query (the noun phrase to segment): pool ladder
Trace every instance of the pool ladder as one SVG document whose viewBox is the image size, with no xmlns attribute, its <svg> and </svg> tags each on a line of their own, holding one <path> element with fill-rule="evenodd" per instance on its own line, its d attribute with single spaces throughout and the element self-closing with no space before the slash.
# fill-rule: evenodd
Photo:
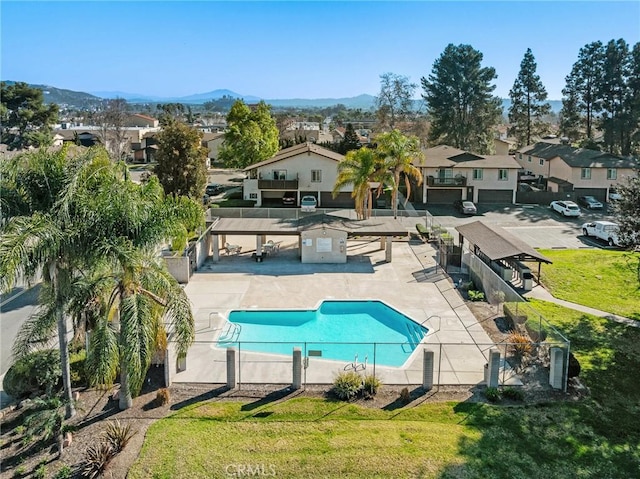
<svg viewBox="0 0 640 479">
<path fill-rule="evenodd" d="M 231 343 L 237 341 L 241 332 L 242 326 L 237 323 L 227 322 L 226 328 L 223 331 L 218 338 L 218 342 L 227 342 Z"/>
</svg>

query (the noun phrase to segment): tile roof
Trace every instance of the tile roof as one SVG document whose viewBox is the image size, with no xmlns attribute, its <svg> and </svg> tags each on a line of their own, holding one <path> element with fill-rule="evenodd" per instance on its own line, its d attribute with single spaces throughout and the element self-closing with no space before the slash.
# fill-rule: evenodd
<svg viewBox="0 0 640 479">
<path fill-rule="evenodd" d="M 286 159 L 291 157 L 300 155 L 306 153 L 315 153 L 319 155 L 330 159 L 339 162 L 343 160 L 344 156 L 331 150 L 319 146 L 310 142 L 304 143 L 280 150 L 277 154 L 270 158 L 261 162 L 251 165 L 243 170 L 247 171 Z"/>
<path fill-rule="evenodd" d="M 567 145 L 560 145 L 541 142 L 520 149 L 519 152 L 525 154 L 548 160 L 552 160 L 555 158 L 560 158 L 568 165 L 572 167 L 611 168 L 634 168 L 639 166 L 637 160 L 616 155 L 610 153 L 582 148 L 577 148 Z"/>
</svg>

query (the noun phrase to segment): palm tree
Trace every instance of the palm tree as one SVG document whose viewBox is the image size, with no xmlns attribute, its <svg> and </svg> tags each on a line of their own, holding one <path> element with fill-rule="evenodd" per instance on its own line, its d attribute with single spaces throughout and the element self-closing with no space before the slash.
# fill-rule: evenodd
<svg viewBox="0 0 640 479">
<path fill-rule="evenodd" d="M 9 291 L 19 279 L 34 281 L 42 277 L 44 284 L 43 293 L 40 299 L 41 310 L 24 324 L 14 344 L 13 351 L 15 358 L 25 354 L 39 343 L 48 342 L 56 325 L 60 351 L 66 418 L 76 415 L 72 397 L 67 334 L 68 315 L 66 310 L 72 291 L 72 284 L 91 253 L 90 242 L 96 233 L 84 229 L 74 216 L 78 197 L 74 193 L 93 184 L 89 178 L 104 162 L 106 157 L 93 149 L 75 157 L 70 156 L 67 147 L 56 151 L 40 150 L 22 155 L 2 164 L 3 212 L 2 234 L 0 238 L 0 290 Z"/>
<path fill-rule="evenodd" d="M 355 201 L 355 208 L 358 219 L 365 219 L 369 217 L 371 213 L 372 203 L 372 183 L 378 183 L 378 197 L 381 192 L 384 180 L 382 176 L 385 172 L 383 168 L 384 165 L 374 150 L 367 148 L 361 148 L 358 150 L 352 150 L 348 152 L 343 160 L 338 164 L 338 175 L 331 195 L 336 198 L 342 188 L 348 185 L 353 185 L 353 190 L 351 195 Z"/>
<path fill-rule="evenodd" d="M 392 185 L 392 200 L 393 204 L 394 218 L 397 218 L 397 197 L 401 174 L 404 176 L 405 184 L 407 188 L 407 197 L 405 202 L 408 201 L 411 190 L 410 178 L 416 179 L 418 185 L 422 184 L 422 175 L 418 167 L 413 166 L 412 162 L 420 160 L 423 156 L 420 147 L 418 138 L 414 136 L 405 136 L 399 130 L 395 129 L 391 131 L 380 135 L 376 139 L 378 146 L 378 154 L 383 157 L 388 171 L 392 174 L 393 180 Z"/>
<path fill-rule="evenodd" d="M 137 185 L 124 178 L 97 192 L 90 201 L 86 201 L 85 221 L 103 233 L 100 241 L 96 243 L 97 258 L 83 288 L 78 288 L 81 303 L 100 304 L 91 336 L 87 359 L 92 384 L 110 385 L 120 371 L 120 409 L 131 408 L 132 397 L 138 394 L 152 357 L 155 352 L 166 347 L 167 331 L 175 338 L 179 354 L 185 354 L 194 337 L 194 322 L 188 298 L 176 280 L 170 276 L 158 254 L 158 246 L 177 236 L 186 236 L 186 224 L 190 230 L 198 223 L 204 223 L 203 209 L 192 200 L 165 197 L 161 186 L 155 177 L 143 185 Z"/>
</svg>

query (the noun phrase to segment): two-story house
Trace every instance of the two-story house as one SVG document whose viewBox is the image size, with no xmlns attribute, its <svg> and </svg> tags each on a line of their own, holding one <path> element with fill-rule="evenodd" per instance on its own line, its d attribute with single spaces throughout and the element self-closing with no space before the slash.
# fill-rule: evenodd
<svg viewBox="0 0 640 479">
<path fill-rule="evenodd" d="M 251 165 L 244 170 L 247 175 L 243 185 L 244 199 L 256 201 L 256 206 L 282 205 L 282 199 L 285 193 L 290 192 L 294 193 L 296 200 L 295 204 L 300 206 L 300 201 L 303 196 L 310 195 L 316 197 L 319 207 L 344 207 L 353 208 L 354 202 L 351 196 L 351 189 L 345 188 L 336 198 L 332 198 L 332 192 L 337 176 L 337 166 L 344 156 L 315 144 L 308 142 L 284 149 L 280 151 L 270 159 Z"/>
<path fill-rule="evenodd" d="M 457 200 L 468 200 L 480 203 L 505 203 L 510 204 L 514 202 L 517 188 L 517 174 L 520 166 L 511 155 L 479 155 L 445 145 L 441 145 L 433 148 L 423 149 L 424 157 L 419 163 L 413 165 L 420 168 L 424 179 L 422 187 L 422 203 L 451 203 Z"/>
<path fill-rule="evenodd" d="M 634 169 L 638 167 L 638 161 L 631 158 L 627 158 L 605 152 L 573 147 L 568 145 L 539 142 L 519 149 L 516 154 L 516 158 L 521 167 L 539 177 L 546 179 L 548 190 L 556 192 L 561 191 L 573 191 L 578 195 L 592 195 L 604 202 L 608 198 L 609 190 L 624 182 L 628 176 L 636 176 Z"/>
</svg>

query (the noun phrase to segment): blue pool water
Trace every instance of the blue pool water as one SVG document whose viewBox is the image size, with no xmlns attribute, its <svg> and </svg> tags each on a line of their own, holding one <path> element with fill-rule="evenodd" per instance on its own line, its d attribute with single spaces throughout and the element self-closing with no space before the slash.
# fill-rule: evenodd
<svg viewBox="0 0 640 479">
<path fill-rule="evenodd" d="M 375 360 L 376 364 L 397 367 L 402 366 L 429 330 L 381 301 L 370 300 L 366 301 L 324 301 L 316 310 L 234 310 L 229 313 L 229 325 L 222 331 L 218 343 L 221 347 L 240 346 L 242 351 L 254 351 L 287 355 L 291 356 L 293 347 L 301 347 L 303 355 L 352 363 L 357 355 L 357 362 L 362 363 L 367 359 L 370 364 Z"/>
</svg>

